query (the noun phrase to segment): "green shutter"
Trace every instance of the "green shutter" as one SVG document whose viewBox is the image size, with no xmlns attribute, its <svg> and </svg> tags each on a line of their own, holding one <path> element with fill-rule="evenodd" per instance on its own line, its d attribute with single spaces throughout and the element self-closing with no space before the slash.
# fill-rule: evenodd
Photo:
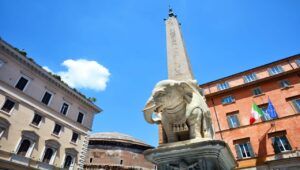
<svg viewBox="0 0 300 170">
<path fill-rule="evenodd" d="M 295 110 L 296 108 L 297 113 L 300 113 L 300 107 L 297 103 L 296 100 L 300 100 L 300 99 L 296 99 L 291 102 L 293 103 Z"/>
<path fill-rule="evenodd" d="M 237 159 L 242 159 L 242 154 L 240 149 L 239 144 L 235 144 L 235 148 L 237 157 Z"/>
<path fill-rule="evenodd" d="M 273 74 L 271 69 L 269 68 L 268 67 L 268 72 L 271 77 Z"/>
<path fill-rule="evenodd" d="M 282 72 L 284 71 L 282 67 L 282 66 L 279 65 L 278 67 L 281 73 Z"/>
<path fill-rule="evenodd" d="M 238 115 L 237 114 L 233 115 L 235 116 L 237 123 L 237 127 L 240 127 L 240 123 L 238 117 Z"/>
<path fill-rule="evenodd" d="M 255 154 L 254 153 L 251 145 L 250 142 L 247 142 L 247 146 L 249 150 L 250 154 L 251 157 L 255 157 Z"/>
<path fill-rule="evenodd" d="M 229 128 L 233 128 L 233 127 L 230 120 L 230 116 L 227 116 L 227 120 Z"/>
<path fill-rule="evenodd" d="M 288 145 L 286 149 L 288 150 L 292 150 L 291 146 L 287 138 L 285 137 L 287 136 L 283 136 L 283 137 L 286 141 Z"/>
<path fill-rule="evenodd" d="M 244 82 L 245 83 L 247 83 L 248 82 L 246 76 L 243 76 Z"/>
<path fill-rule="evenodd" d="M 281 152 L 277 144 L 278 140 L 278 139 L 279 138 L 275 137 L 270 138 L 272 139 L 272 143 L 274 150 L 275 154 L 277 154 Z"/>
</svg>

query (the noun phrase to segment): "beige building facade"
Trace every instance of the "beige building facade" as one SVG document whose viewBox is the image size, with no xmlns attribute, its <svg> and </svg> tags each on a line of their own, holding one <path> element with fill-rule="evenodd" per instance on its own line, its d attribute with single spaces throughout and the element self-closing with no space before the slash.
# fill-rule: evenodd
<svg viewBox="0 0 300 170">
<path fill-rule="evenodd" d="M 88 133 L 91 129 L 94 116 L 102 110 L 79 93 L 75 91 L 43 69 L 32 60 L 26 57 L 13 47 L 4 41 L 0 39 L 0 169 L 56 169 L 60 168 L 71 169 L 82 169 L 85 157 L 88 141 L 87 137 Z"/>
</svg>

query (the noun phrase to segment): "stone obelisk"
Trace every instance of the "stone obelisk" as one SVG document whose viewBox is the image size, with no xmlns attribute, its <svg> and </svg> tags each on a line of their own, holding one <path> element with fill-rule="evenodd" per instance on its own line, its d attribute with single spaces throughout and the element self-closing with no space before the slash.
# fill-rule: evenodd
<svg viewBox="0 0 300 170">
<path fill-rule="evenodd" d="M 191 65 L 186 50 L 183 38 L 181 31 L 179 21 L 178 23 L 177 17 L 174 13 L 172 9 L 169 9 L 169 17 L 165 20 L 166 26 L 166 32 L 167 48 L 167 52 L 168 74 L 168 79 L 175 80 L 193 80 L 194 78 L 192 71 Z"/>
<path fill-rule="evenodd" d="M 200 92 L 200 89 L 193 75 L 190 62 L 187 54 L 180 27 L 177 17 L 171 9 L 169 9 L 169 17 L 165 20 L 166 26 L 167 51 L 168 69 L 168 80 L 163 80 L 157 83 L 143 111 L 145 119 L 148 123 L 160 125 L 160 137 L 161 141 L 158 148 L 148 150 L 144 152 L 145 158 L 157 165 L 159 170 L 231 170 L 237 165 L 228 146 L 224 141 L 214 139 L 214 132 L 209 109 L 206 103 L 205 98 Z"/>
</svg>

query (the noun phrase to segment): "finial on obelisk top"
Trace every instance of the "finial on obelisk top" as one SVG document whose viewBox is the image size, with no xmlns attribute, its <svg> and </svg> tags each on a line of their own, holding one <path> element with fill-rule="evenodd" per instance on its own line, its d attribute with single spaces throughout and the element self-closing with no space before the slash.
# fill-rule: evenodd
<svg viewBox="0 0 300 170">
<path fill-rule="evenodd" d="M 167 51 L 168 69 L 168 79 L 181 81 L 188 80 L 193 80 L 194 78 L 192 71 L 190 62 L 186 50 L 181 31 L 180 26 L 178 22 L 177 17 L 174 13 L 171 7 L 169 5 L 169 17 L 165 20 L 166 26 Z"/>
<path fill-rule="evenodd" d="M 177 17 L 174 13 L 173 10 L 169 4 L 169 17 L 174 17 L 172 16 Z"/>
</svg>

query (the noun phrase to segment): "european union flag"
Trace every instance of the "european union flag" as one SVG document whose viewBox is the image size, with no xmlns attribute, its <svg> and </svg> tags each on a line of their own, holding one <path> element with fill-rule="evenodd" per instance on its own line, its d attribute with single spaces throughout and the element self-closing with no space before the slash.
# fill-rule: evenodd
<svg viewBox="0 0 300 170">
<path fill-rule="evenodd" d="M 276 111 L 270 99 L 268 99 L 268 107 L 266 111 L 267 114 L 269 114 L 269 116 L 273 119 L 277 118 L 278 116 Z"/>
</svg>

